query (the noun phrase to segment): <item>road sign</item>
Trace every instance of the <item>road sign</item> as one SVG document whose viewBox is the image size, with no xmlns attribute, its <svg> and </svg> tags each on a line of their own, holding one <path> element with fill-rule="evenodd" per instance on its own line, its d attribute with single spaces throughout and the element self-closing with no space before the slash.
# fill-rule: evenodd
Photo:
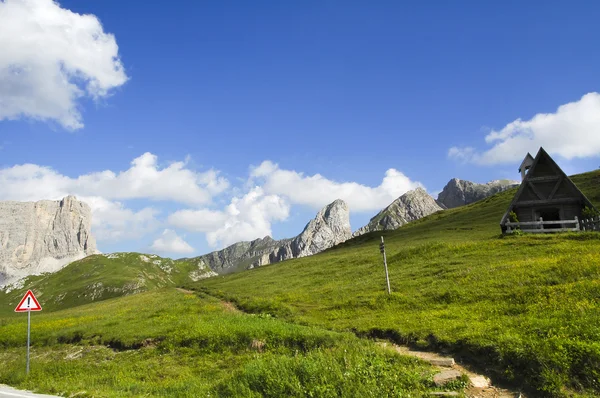
<svg viewBox="0 0 600 398">
<path fill-rule="evenodd" d="M 42 310 L 42 308 L 31 290 L 28 290 L 21 301 L 15 309 L 15 312 L 40 311 Z"/>
<path fill-rule="evenodd" d="M 30 339 L 31 317 L 31 311 L 41 311 L 42 308 L 31 290 L 28 290 L 21 301 L 15 309 L 15 312 L 27 312 L 28 316 L 27 335 L 27 350 L 26 371 L 27 375 L 29 373 L 30 365 Z"/>
</svg>

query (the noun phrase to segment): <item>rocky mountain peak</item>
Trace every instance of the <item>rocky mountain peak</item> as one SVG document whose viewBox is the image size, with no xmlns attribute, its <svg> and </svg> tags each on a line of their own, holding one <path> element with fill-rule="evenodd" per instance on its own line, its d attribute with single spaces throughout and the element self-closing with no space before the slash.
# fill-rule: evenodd
<svg viewBox="0 0 600 398">
<path fill-rule="evenodd" d="M 359 236 L 368 232 L 380 230 L 391 230 L 396 229 L 407 223 L 434 213 L 443 209 L 438 204 L 421 186 L 415 189 L 407 192 L 401 196 L 372 218 L 367 225 L 356 231 L 352 236 Z"/>
<path fill-rule="evenodd" d="M 472 203 L 518 185 L 519 181 L 507 180 L 496 180 L 483 184 L 476 183 L 469 181 L 453 178 L 446 185 L 442 191 L 438 196 L 438 201 L 448 208 L 452 208 Z"/>
<path fill-rule="evenodd" d="M 310 221 L 304 229 L 302 233 L 292 240 L 292 251 L 295 257 L 301 257 L 317 253 L 351 238 L 352 234 L 349 219 L 350 215 L 348 205 L 342 200 L 338 199 L 326 206 L 318 213 L 314 219 Z"/>
<path fill-rule="evenodd" d="M 44 200 L 36 202 L 20 202 L 10 201 L 0 202 L 0 286 L 25 276 L 56 271 L 69 263 L 91 254 L 97 253 L 95 240 L 91 234 L 91 208 L 72 195 L 57 201 Z"/>
<path fill-rule="evenodd" d="M 321 209 L 314 218 L 308 223 L 300 234 L 290 239 L 275 240 L 269 236 L 248 242 L 238 242 L 224 249 L 198 257 L 213 270 L 219 273 L 225 273 L 274 263 L 289 259 L 312 255 L 336 245 L 351 238 L 351 230 L 349 218 L 349 208 L 344 201 L 338 199 Z"/>
</svg>

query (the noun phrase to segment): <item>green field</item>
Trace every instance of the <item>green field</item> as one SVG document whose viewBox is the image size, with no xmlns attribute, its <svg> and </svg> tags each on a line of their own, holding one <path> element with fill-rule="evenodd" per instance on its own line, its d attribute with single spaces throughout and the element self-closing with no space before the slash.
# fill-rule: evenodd
<svg viewBox="0 0 600 398">
<path fill-rule="evenodd" d="M 435 214 L 394 231 L 384 232 L 392 292 L 387 296 L 379 242 L 382 232 L 364 235 L 317 255 L 229 275 L 192 282 L 189 276 L 197 266 L 192 259 L 177 263 L 176 270 L 139 260 L 140 254 L 125 254 L 114 260 L 96 255 L 54 274 L 29 279 L 42 293 L 43 312 L 32 315 L 33 358 L 31 375 L 24 377 L 25 315 L 10 313 L 26 287 L 0 296 L 0 363 L 0 383 L 52 393 L 81 396 L 293 396 L 335 397 L 427 396 L 432 387 L 432 369 L 421 362 L 382 350 L 370 339 L 381 338 L 437 351 L 448 351 L 497 380 L 504 380 L 529 391 L 531 396 L 600 396 L 600 234 L 594 233 L 501 237 L 498 224 L 514 193 L 514 189 L 473 204 Z M 600 171 L 595 171 L 572 178 L 593 203 L 600 204 Z M 105 294 L 92 300 L 86 292 L 96 283 L 103 283 Z M 141 280 L 145 282 L 137 289 L 114 290 Z M 195 295 L 176 290 L 176 285 L 197 291 Z M 70 296 L 58 296 L 65 288 Z"/>
<path fill-rule="evenodd" d="M 513 189 L 468 206 L 437 213 L 394 231 L 384 233 L 393 295 L 386 295 L 382 259 L 378 249 L 380 233 L 362 236 L 321 254 L 228 276 L 212 278 L 190 286 L 195 289 L 233 302 L 247 311 L 271 314 L 293 322 L 340 331 L 351 331 L 361 336 L 382 337 L 435 350 L 445 349 L 485 370 L 496 378 L 511 382 L 545 396 L 583 395 L 598 396 L 600 390 L 600 233 L 576 233 L 541 236 L 500 236 L 499 220 L 517 190 Z M 596 171 L 572 178 L 593 203 L 600 204 L 600 173 Z"/>
<path fill-rule="evenodd" d="M 153 255 L 146 255 L 138 253 L 114 253 L 106 255 L 93 255 L 72 263 L 55 273 L 31 276 L 7 291 L 0 291 L 0 316 L 11 314 L 27 289 L 32 289 L 39 300 L 43 302 L 43 311 L 51 311 L 63 309 L 116 297 L 138 293 L 164 287 L 181 285 L 195 279 L 210 270 L 206 268 L 200 268 L 194 259 L 174 260 Z"/>
<path fill-rule="evenodd" d="M 18 314 L 0 320 L 0 382 L 22 388 L 67 396 L 92 397 L 164 396 L 169 397 L 237 396 L 298 397 L 302 396 L 325 397 L 379 397 L 383 396 L 418 397 L 433 389 L 431 368 L 415 359 L 403 357 L 347 333 L 337 333 L 314 327 L 297 325 L 271 317 L 244 314 L 214 298 L 164 288 L 152 291 L 55 312 L 32 314 L 32 363 L 29 377 L 25 376 L 26 315 Z"/>
</svg>

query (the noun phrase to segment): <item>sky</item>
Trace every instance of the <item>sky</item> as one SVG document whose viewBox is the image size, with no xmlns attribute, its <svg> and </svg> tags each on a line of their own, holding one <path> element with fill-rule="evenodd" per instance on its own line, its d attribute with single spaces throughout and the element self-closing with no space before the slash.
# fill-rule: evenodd
<svg viewBox="0 0 600 398">
<path fill-rule="evenodd" d="M 497 179 L 520 179 L 517 168 L 528 151 L 534 155 L 542 145 L 569 175 L 599 168 L 600 159 L 600 52 L 595 49 L 600 39 L 600 3 L 593 1 L 434 1 L 412 2 L 382 1 L 232 1 L 128 2 L 113 0 L 0 0 L 0 200 L 33 201 L 75 195 L 90 205 L 93 216 L 92 231 L 102 252 L 141 251 L 177 258 L 203 254 L 242 240 L 250 240 L 270 235 L 277 239 L 296 236 L 321 208 L 339 197 L 349 204 L 353 231 L 406 191 L 422 186 L 435 197 L 452 177 L 481 183 Z"/>
</svg>

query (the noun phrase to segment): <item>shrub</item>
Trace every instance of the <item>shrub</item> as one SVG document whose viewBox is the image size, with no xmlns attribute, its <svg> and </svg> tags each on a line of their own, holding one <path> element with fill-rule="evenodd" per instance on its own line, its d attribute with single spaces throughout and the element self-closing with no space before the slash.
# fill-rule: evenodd
<svg viewBox="0 0 600 398">
<path fill-rule="evenodd" d="M 592 209 L 587 206 L 582 210 L 582 218 L 584 219 L 588 219 L 600 216 L 600 210 L 599 212 L 596 208 Z"/>
<path fill-rule="evenodd" d="M 512 222 L 519 222 L 517 215 L 514 211 L 511 211 L 509 214 L 509 221 Z"/>
</svg>

